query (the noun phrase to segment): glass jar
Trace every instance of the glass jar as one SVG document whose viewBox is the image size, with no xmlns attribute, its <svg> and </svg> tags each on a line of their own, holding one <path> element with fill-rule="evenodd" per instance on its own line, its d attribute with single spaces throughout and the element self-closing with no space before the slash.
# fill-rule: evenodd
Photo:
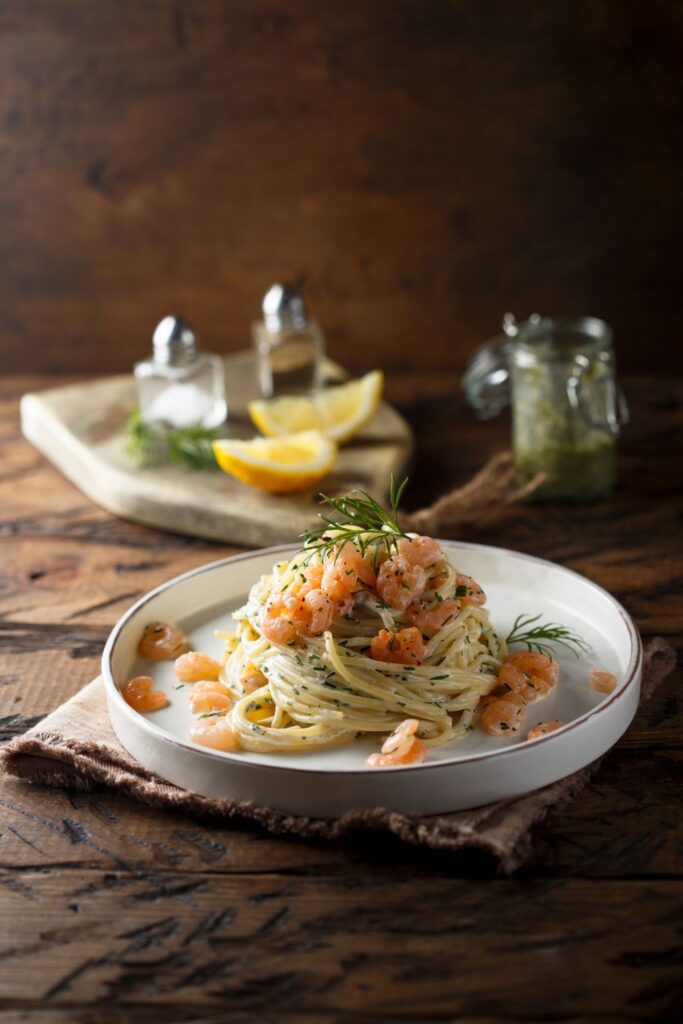
<svg viewBox="0 0 683 1024">
<path fill-rule="evenodd" d="M 174 428 L 197 427 L 216 428 L 226 420 L 227 406 L 225 396 L 223 362 L 219 356 L 200 352 L 198 348 L 197 337 L 190 325 L 178 317 L 166 316 L 154 330 L 152 358 L 134 364 L 134 374 L 137 382 L 139 407 L 143 422 L 164 423 Z"/>
<path fill-rule="evenodd" d="M 325 341 L 324 336 L 318 324 L 309 318 L 303 299 L 291 285 L 275 284 L 269 289 L 262 302 L 263 320 L 252 324 L 252 338 L 257 353 L 259 382 L 262 394 L 265 398 L 306 393 L 317 389 L 321 386 Z"/>
<path fill-rule="evenodd" d="M 470 404 L 484 417 L 495 415 L 510 401 L 512 406 L 512 427 L 515 464 L 523 481 L 542 475 L 544 479 L 535 496 L 546 500 L 583 501 L 594 500 L 612 491 L 616 477 L 616 438 L 628 415 L 625 399 L 616 384 L 611 329 L 604 321 L 588 317 L 565 321 L 534 315 L 519 325 L 510 313 L 503 320 L 504 335 L 480 349 L 465 375 L 464 384 Z"/>
</svg>

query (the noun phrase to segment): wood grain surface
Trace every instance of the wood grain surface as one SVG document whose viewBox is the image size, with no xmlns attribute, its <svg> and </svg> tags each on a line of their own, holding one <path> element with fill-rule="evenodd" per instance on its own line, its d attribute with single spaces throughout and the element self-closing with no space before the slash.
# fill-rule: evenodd
<svg viewBox="0 0 683 1024">
<path fill-rule="evenodd" d="M 3 0 L 0 4 L 0 361 L 4 370 L 124 371 L 147 350 L 153 324 L 171 311 L 193 321 L 207 347 L 224 352 L 244 347 L 263 292 L 277 278 L 298 282 L 327 333 L 332 356 L 354 371 L 381 366 L 461 370 L 474 346 L 497 332 L 503 312 L 600 315 L 615 325 L 621 366 L 628 371 L 672 370 L 681 361 L 675 333 L 683 312 L 680 190 L 683 9 L 675 0 L 516 0 L 229 0 Z"/>
<path fill-rule="evenodd" d="M 54 791 L 5 780 L 0 791 L 0 1024 L 75 1024 L 168 1021 L 286 1024 L 539 1021 L 604 1022 L 679 1019 L 683 822 L 680 794 L 683 713 L 679 674 L 659 690 L 577 801 L 552 815 L 535 836 L 533 861 L 514 879 L 495 878 L 491 864 L 471 854 L 458 858 L 403 845 L 387 836 L 352 836 L 338 844 L 285 839 L 145 808 L 118 794 Z M 77 690 L 96 673 L 102 643 L 116 618 L 136 597 L 166 578 L 233 550 L 117 521 L 85 500 L 20 438 L 17 413 L 19 394 L 51 382 L 34 376 L 0 383 L 0 573 L 0 739 L 14 736 Z M 680 649 L 683 633 L 680 595 L 683 570 L 678 525 L 682 509 L 679 449 L 683 414 L 683 385 L 640 377 L 626 382 L 635 418 L 622 443 L 619 489 L 612 499 L 596 506 L 531 506 L 509 510 L 497 522 L 463 531 L 463 539 L 500 544 L 564 562 L 614 592 L 632 613 L 645 636 L 661 633 Z M 389 394 L 416 428 L 420 452 L 409 497 L 414 508 L 465 479 L 505 441 L 505 424 L 471 421 L 442 375 L 395 374 L 389 377 Z M 453 445 L 465 432 L 470 444 Z"/>
</svg>

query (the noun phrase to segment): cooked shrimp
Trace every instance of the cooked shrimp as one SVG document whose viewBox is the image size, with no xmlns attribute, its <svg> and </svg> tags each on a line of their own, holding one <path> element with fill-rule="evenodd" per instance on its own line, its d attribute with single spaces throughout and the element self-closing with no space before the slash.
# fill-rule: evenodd
<svg viewBox="0 0 683 1024">
<path fill-rule="evenodd" d="M 419 664 L 424 657 L 426 648 L 419 629 L 410 627 L 394 632 L 382 630 L 371 640 L 370 655 L 374 660 L 400 664 L 415 665 Z"/>
<path fill-rule="evenodd" d="M 232 701 L 229 690 L 224 685 L 217 681 L 200 681 L 195 684 L 189 696 L 190 707 L 193 713 L 206 712 L 221 710 L 229 710 L 232 706 Z"/>
<path fill-rule="evenodd" d="M 366 587 L 373 587 L 376 581 L 376 573 L 370 560 L 362 554 L 359 548 L 352 541 L 347 541 L 341 548 L 326 558 L 321 585 L 322 590 L 334 601 L 342 601 Z"/>
<path fill-rule="evenodd" d="M 520 694 L 527 704 L 546 697 L 557 681 L 559 670 L 559 666 L 547 656 L 536 652 L 525 651 L 509 654 L 498 674 L 498 682 L 513 691 Z"/>
<path fill-rule="evenodd" d="M 297 638 L 297 630 L 293 620 L 294 611 L 304 600 L 298 596 L 284 593 L 274 595 L 268 602 L 263 612 L 262 627 L 264 635 L 273 643 L 280 644 L 289 644 Z"/>
<path fill-rule="evenodd" d="M 399 554 L 387 559 L 381 566 L 377 580 L 377 592 L 380 598 L 394 609 L 403 611 L 418 597 L 424 592 L 426 580 L 426 573 L 422 566 L 409 562 L 405 556 Z"/>
<path fill-rule="evenodd" d="M 174 669 L 176 677 L 183 682 L 196 682 L 202 680 L 217 680 L 221 669 L 221 664 L 203 652 L 190 651 L 182 655 L 176 660 Z"/>
<path fill-rule="evenodd" d="M 302 597 L 313 590 L 320 589 L 323 575 L 323 565 L 311 565 L 296 570 L 296 575 L 294 579 L 287 588 L 287 593 L 296 594 Z"/>
<path fill-rule="evenodd" d="M 486 602 L 486 596 L 484 591 L 476 581 L 472 577 L 459 573 L 456 577 L 456 587 L 455 596 L 463 607 L 470 605 L 479 606 L 483 606 Z"/>
<path fill-rule="evenodd" d="M 511 692 L 503 696 L 490 698 L 484 701 L 484 709 L 482 715 L 482 729 L 489 734 L 499 736 L 509 731 L 514 732 L 519 729 L 525 712 L 525 702 L 519 694 Z"/>
<path fill-rule="evenodd" d="M 186 651 L 188 647 L 187 639 L 181 628 L 176 625 L 157 621 L 148 624 L 145 628 L 138 646 L 138 653 L 142 657 L 154 660 L 173 660 Z"/>
<path fill-rule="evenodd" d="M 519 693 L 527 704 L 534 703 L 547 697 L 554 686 L 536 675 L 528 680 L 525 686 L 523 686 Z"/>
<path fill-rule="evenodd" d="M 147 676 L 138 676 L 127 681 L 121 689 L 122 694 L 125 700 L 131 707 L 140 712 L 155 711 L 165 706 L 169 703 L 166 696 L 161 690 L 153 690 L 153 680 Z"/>
<path fill-rule="evenodd" d="M 251 693 L 267 684 L 267 679 L 263 672 L 258 669 L 252 662 L 248 662 L 247 666 L 240 677 L 240 681 L 245 693 Z"/>
<path fill-rule="evenodd" d="M 330 597 L 321 590 L 313 590 L 304 597 L 304 606 L 301 610 L 300 616 L 295 616 L 295 621 L 300 634 L 307 636 L 316 636 L 328 629 L 334 616 L 335 606 Z"/>
<path fill-rule="evenodd" d="M 334 605 L 330 598 L 321 590 L 313 590 L 304 597 L 302 607 L 296 610 L 294 617 L 294 621 L 299 634 L 306 636 L 318 636 L 330 626 L 334 613 Z"/>
<path fill-rule="evenodd" d="M 532 651 L 520 651 L 509 654 L 506 658 L 506 662 L 520 668 L 523 672 L 539 676 L 552 685 L 557 682 L 559 675 L 559 666 L 548 655 Z"/>
<path fill-rule="evenodd" d="M 224 716 L 202 718 L 190 728 L 189 734 L 192 741 L 201 745 L 220 751 L 229 751 L 239 748 L 238 739 L 228 719 Z"/>
<path fill-rule="evenodd" d="M 612 673 L 593 668 L 589 674 L 589 687 L 595 691 L 609 694 L 613 692 L 617 685 L 617 677 Z"/>
<path fill-rule="evenodd" d="M 313 589 L 303 596 L 287 593 L 277 594 L 269 600 L 264 611 L 262 626 L 265 636 L 273 643 L 288 644 L 294 641 L 297 636 L 318 636 L 328 628 L 334 615 L 335 606 L 329 596 L 318 589 Z"/>
<path fill-rule="evenodd" d="M 336 617 L 343 617 L 350 618 L 355 606 L 355 599 L 354 595 L 350 595 L 342 601 L 338 601 L 334 602 L 334 613 Z"/>
<path fill-rule="evenodd" d="M 372 767 L 389 767 L 423 762 L 427 754 L 427 749 L 423 742 L 417 737 L 416 733 L 419 723 L 417 719 L 406 719 L 399 724 L 384 742 L 381 749 L 381 753 L 372 754 L 367 760 L 367 764 Z"/>
<path fill-rule="evenodd" d="M 448 599 L 434 605 L 425 607 L 419 603 L 410 604 L 406 610 L 411 622 L 424 634 L 431 636 L 444 626 L 448 621 L 452 621 L 459 614 L 460 608 L 458 602 Z"/>
<path fill-rule="evenodd" d="M 498 683 L 503 686 L 507 686 L 511 690 L 515 692 L 521 691 L 526 685 L 528 681 L 528 677 L 523 671 L 512 664 L 505 662 L 500 669 L 498 675 Z"/>
<path fill-rule="evenodd" d="M 419 565 L 426 569 L 435 564 L 441 556 L 442 552 L 439 543 L 434 539 L 423 535 L 411 538 L 401 538 L 398 542 L 398 553 L 404 557 L 413 565 Z"/>
<path fill-rule="evenodd" d="M 417 719 L 405 719 L 396 726 L 392 733 L 387 738 L 384 742 L 381 751 L 386 754 L 395 753 L 404 753 L 410 746 L 413 737 L 415 737 L 419 723 Z"/>
<path fill-rule="evenodd" d="M 532 740 L 563 727 L 565 723 L 559 720 L 554 720 L 546 723 L 540 723 L 530 730 L 527 736 L 527 740 Z"/>
<path fill-rule="evenodd" d="M 546 697 L 554 686 L 542 677 L 525 673 L 514 665 L 504 664 L 499 672 L 498 679 L 499 684 L 507 686 L 512 691 L 518 693 L 529 704 Z"/>
</svg>

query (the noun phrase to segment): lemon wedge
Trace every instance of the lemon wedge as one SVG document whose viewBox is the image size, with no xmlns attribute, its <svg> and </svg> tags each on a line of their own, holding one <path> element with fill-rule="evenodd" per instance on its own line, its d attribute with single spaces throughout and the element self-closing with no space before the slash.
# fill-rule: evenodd
<svg viewBox="0 0 683 1024">
<path fill-rule="evenodd" d="M 221 439 L 213 442 L 213 451 L 217 462 L 221 469 L 245 483 L 272 493 L 286 493 L 304 490 L 315 485 L 330 471 L 336 457 L 336 444 L 318 431 L 310 430 L 279 438 L 256 438 L 246 441 Z"/>
<path fill-rule="evenodd" d="M 383 375 L 381 371 L 375 370 L 358 379 L 339 385 L 327 387 L 311 397 L 284 396 L 266 401 L 254 401 L 249 404 L 248 409 L 253 422 L 261 433 L 267 437 L 278 437 L 301 431 L 316 430 L 340 444 L 347 442 L 374 416 L 382 396 L 383 386 Z"/>
</svg>

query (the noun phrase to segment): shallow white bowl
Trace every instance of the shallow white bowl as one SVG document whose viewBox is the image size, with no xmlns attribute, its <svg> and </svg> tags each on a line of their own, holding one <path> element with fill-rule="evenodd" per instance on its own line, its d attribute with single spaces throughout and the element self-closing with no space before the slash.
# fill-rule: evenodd
<svg viewBox="0 0 683 1024">
<path fill-rule="evenodd" d="M 118 621 L 105 646 L 102 664 L 111 722 L 122 745 L 144 766 L 171 782 L 209 797 L 248 801 L 286 813 L 334 818 L 346 811 L 381 807 L 406 813 L 446 813 L 516 796 L 547 785 L 582 768 L 606 752 L 624 732 L 634 716 L 639 700 L 642 656 L 640 638 L 632 620 L 614 598 L 584 577 L 552 563 L 502 549 L 443 541 L 442 546 L 459 570 L 475 577 L 485 590 L 492 623 L 504 637 L 519 613 L 542 613 L 543 618 L 572 627 L 592 645 L 592 651 L 578 659 L 558 653 L 561 671 L 560 683 L 549 697 L 529 707 L 523 728 L 518 734 L 496 739 L 477 729 L 462 740 L 430 752 L 427 763 L 390 770 L 367 769 L 365 759 L 380 744 L 366 737 L 346 746 L 302 754 L 221 753 L 202 748 L 187 739 L 192 720 L 187 701 L 188 687 L 178 689 L 171 662 L 143 662 L 135 651 L 144 626 L 152 620 L 176 622 L 186 630 L 192 647 L 220 657 L 222 647 L 213 630 L 232 628 L 231 610 L 240 607 L 257 576 L 270 571 L 274 562 L 298 549 L 290 544 L 217 561 L 170 580 L 141 599 Z M 124 702 L 118 687 L 137 674 L 149 674 L 171 702 L 166 708 L 148 715 L 139 714 Z M 590 690 L 587 675 L 592 666 L 616 673 L 619 687 L 607 697 Z M 554 719 L 567 723 L 564 728 L 530 743 L 524 739 L 533 724 Z"/>
</svg>

